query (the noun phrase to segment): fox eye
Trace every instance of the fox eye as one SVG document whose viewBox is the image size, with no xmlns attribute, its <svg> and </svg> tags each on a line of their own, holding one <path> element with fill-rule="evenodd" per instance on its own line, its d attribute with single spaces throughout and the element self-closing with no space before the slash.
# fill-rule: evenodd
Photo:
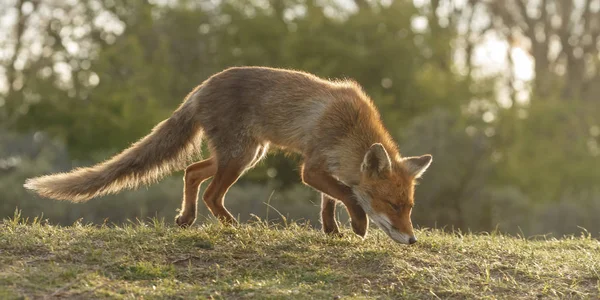
<svg viewBox="0 0 600 300">
<path fill-rule="evenodd" d="M 390 202 L 387 202 L 388 205 L 397 212 L 400 212 L 401 210 L 401 206 Z"/>
</svg>

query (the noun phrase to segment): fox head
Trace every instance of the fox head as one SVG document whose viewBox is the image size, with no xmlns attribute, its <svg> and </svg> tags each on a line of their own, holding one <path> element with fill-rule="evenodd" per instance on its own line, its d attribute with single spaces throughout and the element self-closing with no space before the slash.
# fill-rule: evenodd
<svg viewBox="0 0 600 300">
<path fill-rule="evenodd" d="M 359 184 L 353 187 L 353 191 L 360 205 L 375 224 L 395 241 L 404 244 L 412 244 L 416 242 L 411 219 L 411 213 L 414 202 L 414 194 L 415 180 L 419 178 L 431 164 L 432 155 L 424 155 L 416 157 L 390 158 L 382 144 L 374 143 L 365 154 L 360 170 L 361 174 Z"/>
</svg>

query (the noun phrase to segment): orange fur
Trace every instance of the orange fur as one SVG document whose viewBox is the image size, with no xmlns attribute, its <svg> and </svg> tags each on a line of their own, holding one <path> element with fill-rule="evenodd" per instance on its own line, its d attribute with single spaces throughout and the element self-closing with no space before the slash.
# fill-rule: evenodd
<svg viewBox="0 0 600 300">
<path fill-rule="evenodd" d="M 407 243 L 414 238 L 410 216 L 413 200 L 414 180 L 421 175 L 431 161 L 431 156 L 401 158 L 398 148 L 383 125 L 376 107 L 356 82 L 347 80 L 335 81 L 325 80 L 304 72 L 261 67 L 238 67 L 225 70 L 212 76 L 192 91 L 170 118 L 157 125 L 152 132 L 128 149 L 105 162 L 88 168 L 77 169 L 69 173 L 44 176 L 27 180 L 25 186 L 45 197 L 75 201 L 85 201 L 91 198 L 154 182 L 172 171 L 182 169 L 192 155 L 198 152 L 203 137 L 211 150 L 211 157 L 187 167 L 184 179 L 185 186 L 182 210 L 176 221 L 180 226 L 189 226 L 195 221 L 198 186 L 207 178 L 214 177 L 202 198 L 215 216 L 228 224 L 236 221 L 223 205 L 225 194 L 241 175 L 264 157 L 270 146 L 301 154 L 304 158 L 302 173 L 303 182 L 323 193 L 322 219 L 324 232 L 339 233 L 334 217 L 335 199 L 343 202 L 351 217 L 352 229 L 363 237 L 367 232 L 369 217 L 396 241 Z"/>
</svg>

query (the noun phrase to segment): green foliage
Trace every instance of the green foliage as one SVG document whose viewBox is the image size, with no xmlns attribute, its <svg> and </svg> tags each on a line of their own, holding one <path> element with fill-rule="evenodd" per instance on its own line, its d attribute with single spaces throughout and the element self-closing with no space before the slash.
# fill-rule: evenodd
<svg viewBox="0 0 600 300">
<path fill-rule="evenodd" d="M 533 198 L 539 201 L 557 201 L 567 193 L 574 191 L 586 191 L 600 181 L 600 173 L 596 171 L 600 166 L 600 156 L 598 150 L 598 136 L 591 133 L 592 129 L 597 123 L 598 109 L 595 104 L 587 103 L 576 104 L 552 99 L 537 100 L 526 110 L 521 110 L 521 116 L 527 113 L 527 118 L 519 117 L 519 111 L 511 111 L 506 113 L 502 124 L 498 127 L 497 148 L 502 154 L 499 163 L 499 169 L 504 173 L 500 175 L 500 180 L 517 184 Z"/>
</svg>

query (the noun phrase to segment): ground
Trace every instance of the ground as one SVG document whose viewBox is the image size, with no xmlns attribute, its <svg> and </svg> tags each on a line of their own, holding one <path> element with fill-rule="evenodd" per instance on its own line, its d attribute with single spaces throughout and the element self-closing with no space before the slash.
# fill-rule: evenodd
<svg viewBox="0 0 600 300">
<path fill-rule="evenodd" d="M 417 231 L 419 242 L 411 246 L 396 244 L 373 226 L 364 240 L 352 234 L 348 225 L 343 226 L 343 237 L 330 237 L 307 225 L 293 223 L 276 226 L 257 221 L 235 227 L 227 227 L 212 223 L 181 229 L 163 221 L 152 220 L 123 226 L 97 226 L 76 224 L 68 227 L 51 226 L 38 221 L 26 221 L 16 218 L 0 222 L 0 299 L 66 298 L 71 299 L 217 299 L 366 299 L 471 299 L 600 298 L 600 242 L 586 234 L 559 239 L 535 240 L 496 234 L 445 233 L 439 230 L 423 229 Z"/>
</svg>

